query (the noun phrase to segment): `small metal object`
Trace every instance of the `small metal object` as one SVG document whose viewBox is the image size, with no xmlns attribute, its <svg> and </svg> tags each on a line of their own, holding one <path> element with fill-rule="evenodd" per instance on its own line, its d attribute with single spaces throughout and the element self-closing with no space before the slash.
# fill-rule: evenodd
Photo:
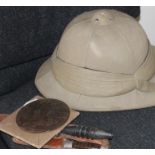
<svg viewBox="0 0 155 155">
<path fill-rule="evenodd" d="M 67 126 L 67 127 L 63 129 L 62 133 L 70 135 L 84 138 L 95 139 L 112 139 L 113 137 L 113 135 L 112 134 L 99 129 L 85 126 L 75 125 L 71 125 L 73 126 Z"/>
<path fill-rule="evenodd" d="M 64 143 L 64 148 L 67 149 L 99 149 L 103 148 L 101 145 L 87 142 L 80 142 L 73 140 L 65 140 Z"/>
<path fill-rule="evenodd" d="M 73 141 L 73 145 L 72 146 L 73 148 L 82 149 L 100 149 L 101 147 L 101 145 L 87 142 L 83 142 Z"/>
<path fill-rule="evenodd" d="M 30 132 L 38 133 L 53 130 L 58 128 L 62 125 L 67 121 L 69 117 L 70 111 L 69 107 L 63 102 L 59 100 L 53 99 L 40 99 L 35 101 L 21 108 L 16 117 L 16 122 L 18 126 L 27 131 Z"/>
</svg>

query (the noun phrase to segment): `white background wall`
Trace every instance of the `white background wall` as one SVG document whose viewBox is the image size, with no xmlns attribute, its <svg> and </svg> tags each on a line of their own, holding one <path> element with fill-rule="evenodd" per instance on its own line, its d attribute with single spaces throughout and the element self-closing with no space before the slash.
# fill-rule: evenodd
<svg viewBox="0 0 155 155">
<path fill-rule="evenodd" d="M 155 44 L 155 6 L 141 6 L 141 9 L 140 22 L 147 34 L 150 41 L 154 46 Z"/>
</svg>

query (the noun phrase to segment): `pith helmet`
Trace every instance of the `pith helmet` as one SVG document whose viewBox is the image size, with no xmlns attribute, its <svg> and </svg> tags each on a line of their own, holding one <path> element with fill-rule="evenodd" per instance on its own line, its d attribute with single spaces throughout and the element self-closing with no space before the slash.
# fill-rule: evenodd
<svg viewBox="0 0 155 155">
<path fill-rule="evenodd" d="M 64 101 L 73 109 L 85 111 L 109 111 L 133 109 L 143 108 L 155 105 L 155 48 L 151 46 L 144 31 L 138 22 L 133 18 L 128 15 L 118 11 L 112 10 L 96 10 L 94 11 L 86 12 L 73 19 L 66 28 L 53 54 L 40 68 L 36 76 L 35 83 L 38 89 L 45 97 L 58 99 Z"/>
</svg>

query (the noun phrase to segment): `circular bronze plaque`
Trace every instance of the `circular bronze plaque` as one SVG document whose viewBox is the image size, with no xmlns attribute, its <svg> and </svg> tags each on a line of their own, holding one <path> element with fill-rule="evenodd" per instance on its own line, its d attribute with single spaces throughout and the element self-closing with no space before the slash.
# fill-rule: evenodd
<svg viewBox="0 0 155 155">
<path fill-rule="evenodd" d="M 16 117 L 16 122 L 18 126 L 27 131 L 31 132 L 35 132 L 40 133 L 38 132 L 43 132 L 56 129 L 62 125 L 67 121 L 69 117 L 70 111 L 69 107 L 63 102 L 55 99 L 41 99 L 34 101 L 20 109 Z"/>
</svg>

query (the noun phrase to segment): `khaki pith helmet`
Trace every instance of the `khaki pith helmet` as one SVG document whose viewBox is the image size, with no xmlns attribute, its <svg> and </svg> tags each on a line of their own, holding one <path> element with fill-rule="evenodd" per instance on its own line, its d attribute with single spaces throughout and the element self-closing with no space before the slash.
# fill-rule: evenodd
<svg viewBox="0 0 155 155">
<path fill-rule="evenodd" d="M 58 99 L 64 101 L 73 109 L 85 111 L 111 111 L 120 110 L 135 109 L 153 106 L 155 105 L 155 48 L 151 46 L 143 29 L 135 19 L 126 14 L 113 10 L 96 10 L 94 11 L 86 12 L 73 19 L 66 28 L 59 43 L 55 49 L 53 54 L 40 68 L 36 76 L 35 83 L 38 89 L 45 97 Z"/>
</svg>

